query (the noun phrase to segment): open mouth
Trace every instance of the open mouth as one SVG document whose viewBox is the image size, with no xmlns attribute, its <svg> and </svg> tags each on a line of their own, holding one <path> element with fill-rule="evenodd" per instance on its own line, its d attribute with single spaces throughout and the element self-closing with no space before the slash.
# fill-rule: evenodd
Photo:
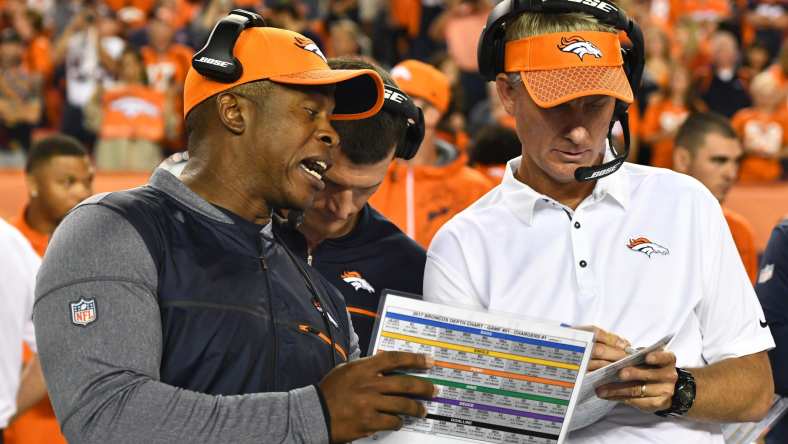
<svg viewBox="0 0 788 444">
<path fill-rule="evenodd" d="M 322 160 L 309 159 L 305 159 L 301 161 L 299 167 L 303 170 L 308 174 L 317 180 L 322 182 L 322 178 L 325 173 L 329 167 L 328 163 Z"/>
</svg>

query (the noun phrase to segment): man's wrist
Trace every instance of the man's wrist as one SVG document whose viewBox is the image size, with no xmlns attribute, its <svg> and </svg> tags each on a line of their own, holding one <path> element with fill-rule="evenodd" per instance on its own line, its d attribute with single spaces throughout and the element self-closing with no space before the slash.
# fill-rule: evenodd
<svg viewBox="0 0 788 444">
<path fill-rule="evenodd" d="M 676 370 L 678 377 L 674 389 L 674 393 L 671 399 L 671 405 L 666 409 L 655 412 L 656 415 L 663 417 L 681 417 L 685 416 L 693 406 L 696 395 L 696 386 L 694 377 L 689 371 L 677 367 Z"/>
<path fill-rule="evenodd" d="M 328 440 L 330 443 L 332 434 L 331 431 L 331 423 L 330 412 L 321 389 L 316 383 L 314 386 L 318 397 L 323 414 L 325 422 L 327 432 L 328 436 Z"/>
</svg>

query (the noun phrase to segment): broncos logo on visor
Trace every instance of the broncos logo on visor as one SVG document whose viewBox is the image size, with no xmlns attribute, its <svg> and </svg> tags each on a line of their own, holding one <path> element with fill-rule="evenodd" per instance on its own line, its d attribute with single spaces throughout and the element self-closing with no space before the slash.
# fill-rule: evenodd
<svg viewBox="0 0 788 444">
<path fill-rule="evenodd" d="M 585 40 L 578 36 L 573 36 L 568 38 L 564 37 L 561 38 L 561 43 L 557 46 L 562 52 L 573 53 L 579 57 L 582 62 L 585 55 L 590 55 L 598 59 L 603 55 L 600 49 L 590 41 Z"/>
<path fill-rule="evenodd" d="M 311 40 L 299 37 L 295 37 L 295 45 L 305 50 L 313 53 L 319 56 L 323 61 L 327 63 L 327 59 L 326 58 L 318 46 L 313 42 Z"/>
<path fill-rule="evenodd" d="M 647 238 L 644 237 L 640 237 L 635 239 L 631 239 L 627 245 L 627 247 L 634 251 L 637 251 L 646 254 L 650 259 L 653 254 L 669 255 L 669 250 L 665 247 L 651 241 Z"/>
</svg>

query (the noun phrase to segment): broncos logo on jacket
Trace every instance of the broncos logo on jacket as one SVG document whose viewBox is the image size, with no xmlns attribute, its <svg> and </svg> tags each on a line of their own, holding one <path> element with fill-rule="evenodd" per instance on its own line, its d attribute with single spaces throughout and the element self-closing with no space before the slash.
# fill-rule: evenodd
<svg viewBox="0 0 788 444">
<path fill-rule="evenodd" d="M 352 286 L 356 291 L 363 290 L 373 294 L 375 293 L 375 289 L 362 277 L 360 273 L 353 271 L 347 271 L 341 274 L 341 278 L 346 282 Z"/>
</svg>

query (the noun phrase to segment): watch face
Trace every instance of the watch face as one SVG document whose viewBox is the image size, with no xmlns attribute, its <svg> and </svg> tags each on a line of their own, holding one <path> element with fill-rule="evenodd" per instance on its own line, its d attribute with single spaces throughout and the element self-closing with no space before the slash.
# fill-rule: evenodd
<svg viewBox="0 0 788 444">
<path fill-rule="evenodd" d="M 693 400 L 693 394 L 691 389 L 688 385 L 684 385 L 679 388 L 678 395 L 679 400 L 682 406 L 689 405 Z"/>
</svg>

